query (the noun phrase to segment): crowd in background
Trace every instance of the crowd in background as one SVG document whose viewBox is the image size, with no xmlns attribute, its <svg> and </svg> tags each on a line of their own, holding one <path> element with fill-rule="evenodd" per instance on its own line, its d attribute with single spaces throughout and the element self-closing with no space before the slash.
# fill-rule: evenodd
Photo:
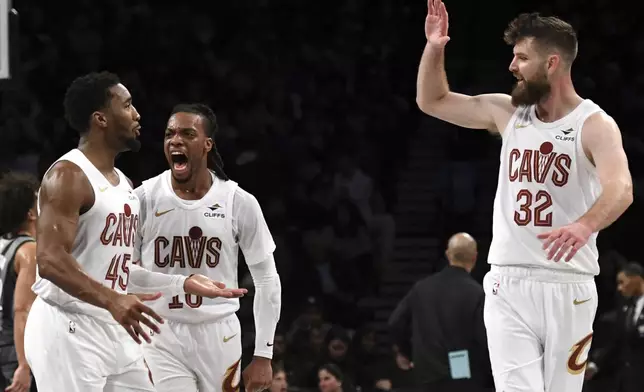
<svg viewBox="0 0 644 392">
<path fill-rule="evenodd" d="M 79 137 L 67 127 L 62 114 L 62 97 L 69 82 L 80 74 L 105 69 L 119 74 L 134 96 L 134 104 L 142 116 L 142 151 L 121 156 L 117 165 L 137 184 L 167 168 L 162 152 L 163 132 L 171 107 L 180 102 L 205 102 L 216 110 L 220 129 L 215 139 L 228 175 L 259 199 L 278 248 L 275 255 L 284 289 L 284 308 L 275 347 L 276 370 L 283 366 L 290 388 L 320 388 L 329 392 L 338 390 L 332 380 L 344 381 L 344 389 L 385 390 L 409 385 L 408 374 L 398 368 L 386 342 L 377 342 L 369 323 L 374 316 L 357 305 L 359 298 L 378 295 L 380 278 L 393 258 L 397 174 L 406 166 L 408 145 L 419 131 L 436 133 L 436 148 L 442 150 L 445 167 L 460 163 L 459 183 L 446 191 L 443 220 L 453 225 L 443 235 L 477 226 L 483 261 L 491 230 L 491 213 L 500 141 L 489 135 L 432 123 L 429 131 L 415 104 L 415 74 L 423 43 L 422 25 L 426 10 L 424 3 L 354 0 L 311 1 L 283 0 L 232 1 L 209 4 L 193 1 L 166 4 L 126 0 L 48 2 L 24 0 L 19 3 L 20 21 L 19 69 L 13 71 L 13 80 L 1 82 L 0 126 L 3 137 L 0 152 L 3 167 L 30 171 L 41 175 L 54 160 L 77 143 Z M 600 237 L 602 273 L 597 280 L 600 292 L 600 315 L 614 309 L 616 265 L 640 257 L 629 230 L 641 212 L 644 145 L 637 114 L 644 110 L 644 77 L 636 72 L 644 59 L 644 39 L 638 31 L 635 14 L 621 13 L 604 0 L 595 0 L 592 13 L 579 14 L 591 5 L 573 0 L 563 0 L 548 8 L 580 28 L 580 55 L 573 72 L 578 90 L 606 109 L 620 124 L 634 179 L 636 202 L 620 223 Z M 483 4 L 474 1 L 450 5 L 454 46 L 448 57 L 449 78 L 454 89 L 473 93 L 509 90 L 510 49 L 501 45 L 500 33 L 519 7 L 506 0 L 505 12 L 480 21 Z M 246 345 L 252 344 L 252 305 L 247 300 L 240 310 Z M 242 269 L 242 285 L 251 285 L 250 277 Z M 626 38 L 630 43 L 622 47 L 610 44 Z M 499 21 L 495 31 L 488 24 Z"/>
</svg>

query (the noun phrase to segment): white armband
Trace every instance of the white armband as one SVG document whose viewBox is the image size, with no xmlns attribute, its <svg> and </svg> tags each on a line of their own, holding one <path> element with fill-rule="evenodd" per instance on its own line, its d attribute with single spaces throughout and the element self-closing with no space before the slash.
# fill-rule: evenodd
<svg viewBox="0 0 644 392">
<path fill-rule="evenodd" d="M 166 296 L 172 296 L 179 295 L 184 293 L 184 286 L 185 280 L 189 277 L 182 275 L 171 275 L 163 273 L 149 271 L 136 264 L 132 263 L 130 266 L 130 270 L 128 286 L 128 293 L 136 294 L 155 293 L 160 292 Z"/>
<path fill-rule="evenodd" d="M 272 253 L 265 261 L 248 266 L 251 275 L 254 283 L 255 290 L 253 307 L 255 324 L 255 348 L 254 355 L 260 357 L 272 359 L 273 353 L 273 341 L 280 316 L 281 306 L 281 284 Z"/>
</svg>

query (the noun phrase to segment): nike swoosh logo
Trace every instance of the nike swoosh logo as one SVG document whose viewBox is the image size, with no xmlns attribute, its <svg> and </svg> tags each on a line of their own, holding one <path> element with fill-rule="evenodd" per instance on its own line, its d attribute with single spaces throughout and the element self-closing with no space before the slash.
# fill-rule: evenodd
<svg viewBox="0 0 644 392">
<path fill-rule="evenodd" d="M 573 301 L 574 306 L 575 305 L 579 305 L 587 302 L 591 300 L 590 298 L 582 301 L 580 301 L 576 299 Z"/>
<path fill-rule="evenodd" d="M 266 345 L 269 347 L 271 347 L 275 344 L 271 343 L 268 343 Z"/>
<path fill-rule="evenodd" d="M 229 337 L 225 337 L 223 338 L 223 342 L 226 343 L 232 339 L 236 336 L 238 335 L 236 334 L 234 335 L 233 335 Z"/>
<path fill-rule="evenodd" d="M 105 192 L 108 188 L 109 187 L 99 187 L 99 191 L 101 192 Z"/>
<path fill-rule="evenodd" d="M 515 129 L 518 129 L 525 128 L 529 125 L 518 124 L 516 126 L 515 124 Z"/>
<path fill-rule="evenodd" d="M 170 212 L 174 210 L 174 208 L 171 209 L 163 211 L 156 211 L 155 214 L 156 217 L 159 217 Z"/>
</svg>

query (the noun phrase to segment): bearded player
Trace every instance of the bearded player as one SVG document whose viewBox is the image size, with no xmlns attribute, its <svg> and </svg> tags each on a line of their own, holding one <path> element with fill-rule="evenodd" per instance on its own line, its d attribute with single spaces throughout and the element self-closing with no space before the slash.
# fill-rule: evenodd
<svg viewBox="0 0 644 392">
<path fill-rule="evenodd" d="M 571 66 L 577 54 L 577 35 L 569 24 L 555 17 L 544 17 L 537 14 L 522 14 L 510 23 L 505 33 L 505 41 L 513 47 L 514 56 L 508 69 L 519 80 L 511 94 L 462 95 L 449 90 L 444 67 L 444 48 L 448 41 L 448 15 L 444 4 L 439 0 L 430 1 L 425 27 L 427 42 L 419 68 L 417 90 L 417 103 L 423 112 L 462 127 L 499 132 L 502 138 L 501 160 L 493 219 L 493 238 L 488 258 L 492 268 L 483 281 L 487 296 L 484 315 L 496 390 L 507 392 L 529 391 L 566 392 L 581 391 L 597 303 L 594 276 L 599 273 L 598 254 L 596 243 L 597 233 L 614 222 L 632 203 L 632 183 L 618 125 L 598 105 L 577 95 L 571 80 Z"/>
<path fill-rule="evenodd" d="M 199 104 L 181 104 L 173 109 L 165 131 L 164 152 L 171 169 L 145 182 L 135 191 L 141 201 L 140 249 L 142 266 L 150 271 L 187 275 L 200 273 L 233 288 L 238 286 L 238 251 L 242 251 L 255 285 L 254 307 L 256 334 L 254 358 L 243 374 L 246 391 L 255 392 L 269 388 L 273 379 L 271 365 L 273 338 L 280 313 L 281 287 L 273 256 L 275 245 L 257 200 L 227 177 L 213 140 L 217 127 L 215 114 L 207 106 Z M 168 321 L 150 345 L 144 347 L 144 354 L 157 390 L 161 392 L 234 391 L 239 387 L 241 348 L 241 328 L 235 313 L 239 308 L 239 299 L 208 299 L 190 295 L 166 296 L 151 305 L 154 310 Z"/>
</svg>

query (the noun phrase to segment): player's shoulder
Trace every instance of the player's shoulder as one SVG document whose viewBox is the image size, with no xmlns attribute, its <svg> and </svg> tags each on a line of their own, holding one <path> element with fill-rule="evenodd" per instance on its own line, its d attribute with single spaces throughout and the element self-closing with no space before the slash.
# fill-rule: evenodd
<svg viewBox="0 0 644 392">
<path fill-rule="evenodd" d="M 47 189 L 56 188 L 60 188 L 60 190 L 66 190 L 71 193 L 79 189 L 92 189 L 88 178 L 84 170 L 77 163 L 67 160 L 57 160 L 48 170 L 43 177 L 43 181 L 41 183 L 41 188 Z"/>
<path fill-rule="evenodd" d="M 164 180 L 170 171 L 168 170 L 158 174 L 158 175 L 142 181 L 141 185 L 135 189 L 135 193 L 141 197 L 141 195 L 149 194 L 151 195 L 156 193 L 155 191 L 162 186 Z"/>
<path fill-rule="evenodd" d="M 245 212 L 253 211 L 254 212 L 261 211 L 261 207 L 256 197 L 251 193 L 247 191 L 239 186 L 236 186 L 234 190 L 233 203 L 233 212 L 239 215 Z"/>
</svg>

